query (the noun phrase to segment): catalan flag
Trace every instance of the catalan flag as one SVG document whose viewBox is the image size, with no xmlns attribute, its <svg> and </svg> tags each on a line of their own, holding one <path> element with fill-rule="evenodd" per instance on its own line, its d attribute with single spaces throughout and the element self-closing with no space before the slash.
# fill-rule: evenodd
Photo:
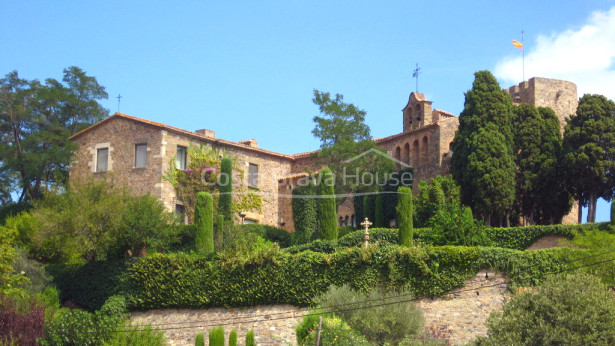
<svg viewBox="0 0 615 346">
<path fill-rule="evenodd" d="M 521 49 L 523 49 L 523 44 L 515 40 L 512 40 L 513 45 L 518 48 Z"/>
</svg>

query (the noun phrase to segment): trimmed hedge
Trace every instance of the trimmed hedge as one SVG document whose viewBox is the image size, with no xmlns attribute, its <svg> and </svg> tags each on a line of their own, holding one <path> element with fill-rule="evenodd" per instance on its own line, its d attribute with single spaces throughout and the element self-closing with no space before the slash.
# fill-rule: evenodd
<svg viewBox="0 0 615 346">
<path fill-rule="evenodd" d="M 262 237 L 266 240 L 278 243 L 281 248 L 285 248 L 292 245 L 292 235 L 287 231 L 283 229 L 268 225 L 260 224 L 245 224 L 241 225 L 235 225 L 234 227 L 250 232 L 252 232 Z"/>
</svg>

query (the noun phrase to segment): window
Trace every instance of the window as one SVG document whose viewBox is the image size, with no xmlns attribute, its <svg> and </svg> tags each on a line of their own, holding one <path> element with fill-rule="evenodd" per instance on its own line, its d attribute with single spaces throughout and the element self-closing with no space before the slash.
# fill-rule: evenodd
<svg viewBox="0 0 615 346">
<path fill-rule="evenodd" d="M 97 149 L 96 172 L 104 172 L 108 171 L 108 159 L 109 149 L 107 148 L 99 148 L 101 149 Z"/>
<path fill-rule="evenodd" d="M 180 204 L 176 204 L 175 212 L 175 216 L 179 218 L 180 218 L 181 222 L 184 223 L 185 223 L 185 206 Z"/>
<path fill-rule="evenodd" d="M 182 170 L 186 169 L 186 162 L 187 152 L 186 147 L 182 146 L 177 146 L 176 163 L 177 169 L 182 169 Z"/>
<path fill-rule="evenodd" d="M 146 167 L 147 159 L 147 144 L 138 144 L 136 145 L 135 146 L 135 168 L 142 168 Z"/>
<path fill-rule="evenodd" d="M 251 187 L 258 187 L 258 165 L 257 165 L 250 163 L 249 165 L 248 184 Z"/>
</svg>

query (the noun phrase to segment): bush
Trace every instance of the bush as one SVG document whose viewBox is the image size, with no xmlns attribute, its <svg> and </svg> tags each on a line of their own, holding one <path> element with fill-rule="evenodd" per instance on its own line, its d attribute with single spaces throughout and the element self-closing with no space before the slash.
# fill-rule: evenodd
<svg viewBox="0 0 615 346">
<path fill-rule="evenodd" d="M 197 200 L 194 215 L 194 223 L 196 228 L 195 241 L 195 245 L 196 251 L 202 254 L 213 253 L 214 251 L 213 228 L 213 199 L 212 195 L 206 192 L 199 192 L 197 195 Z"/>
<path fill-rule="evenodd" d="M 333 286 L 323 295 L 316 300 L 322 309 L 327 310 L 327 306 L 339 306 L 334 313 L 338 316 L 352 328 L 356 330 L 373 343 L 397 344 L 405 338 L 416 338 L 421 334 L 423 323 L 422 312 L 411 302 L 407 301 L 413 297 L 408 295 L 400 297 L 398 292 L 394 294 L 384 292 L 379 288 L 372 288 L 365 295 L 352 290 L 347 286 L 338 287 Z M 348 309 L 344 312 L 344 304 L 352 304 L 352 310 Z M 372 306 L 385 303 L 390 305 Z M 399 302 L 396 304 L 390 303 Z"/>
<path fill-rule="evenodd" d="M 488 318 L 489 338 L 479 338 L 477 345 L 500 345 L 504 344 L 525 345 L 600 345 L 615 344 L 615 296 L 596 278 L 586 274 L 571 274 L 547 278 L 545 283 L 535 288 L 536 292 L 526 291 L 505 304 L 501 313 L 494 313 Z"/>
<path fill-rule="evenodd" d="M 34 294 L 43 292 L 50 283 L 52 279 L 50 275 L 46 271 L 43 264 L 35 260 L 28 258 L 26 251 L 18 248 L 17 251 L 17 255 L 14 259 L 13 266 L 14 272 L 21 273 L 28 279 L 27 282 L 23 282 L 21 287 Z"/>
<path fill-rule="evenodd" d="M 13 343 L 20 345 L 36 345 L 36 339 L 44 336 L 45 307 L 34 300 L 30 299 L 26 302 L 21 303 L 7 297 L 0 296 L 0 344 L 5 345 L 9 345 Z"/>
<path fill-rule="evenodd" d="M 196 335 L 195 344 L 195 346 L 205 346 L 205 337 L 203 333 L 200 333 Z"/>
<path fill-rule="evenodd" d="M 322 315 L 323 319 L 322 329 L 320 335 L 320 345 L 349 345 L 368 346 L 373 344 L 368 342 L 365 338 L 343 321 L 337 317 Z M 297 337 L 299 345 L 311 346 L 316 344 L 318 322 L 319 316 L 306 316 L 297 327 Z M 302 338 L 299 337 L 299 330 L 301 331 Z"/>
<path fill-rule="evenodd" d="M 124 325 L 122 332 L 115 332 L 109 341 L 106 342 L 102 345 L 109 346 L 164 346 L 167 344 L 163 331 L 152 329 L 152 326 L 136 326 Z"/>
<path fill-rule="evenodd" d="M 292 234 L 287 231 L 283 229 L 268 225 L 260 224 L 244 224 L 242 225 L 235 225 L 234 228 L 245 232 L 250 232 L 255 234 L 261 237 L 266 240 L 278 243 L 280 247 L 284 248 L 291 246 L 293 242 L 292 238 Z"/>
<path fill-rule="evenodd" d="M 444 206 L 436 212 L 434 216 L 428 222 L 432 230 L 422 233 L 422 239 L 435 245 L 451 245 L 474 246 L 490 246 L 494 243 L 488 237 L 484 230 L 484 226 L 478 221 L 473 218 L 471 208 L 453 204 Z"/>
<path fill-rule="evenodd" d="M 160 252 L 168 250 L 171 246 L 179 241 L 177 234 L 178 230 L 176 226 L 177 222 L 176 218 L 172 213 L 167 211 L 163 203 L 158 199 L 149 195 L 133 197 L 128 198 L 121 226 L 118 233 L 114 235 L 115 244 L 111 247 L 115 249 L 115 257 L 118 258 L 136 256 L 145 256 L 149 248 Z"/>
<path fill-rule="evenodd" d="M 248 331 L 245 337 L 245 346 L 256 346 L 256 344 L 253 330 L 249 330 L 251 331 Z"/>
<path fill-rule="evenodd" d="M 7 219 L 12 216 L 16 216 L 23 212 L 27 212 L 31 210 L 33 206 L 30 202 L 21 202 L 17 203 L 11 203 L 4 205 L 0 207 L 0 224 L 4 224 Z"/>
<path fill-rule="evenodd" d="M 99 312 L 104 315 L 121 317 L 125 316 L 128 312 L 127 304 L 124 296 L 120 295 L 115 295 L 110 297 L 109 297 L 100 309 Z"/>
<path fill-rule="evenodd" d="M 350 226 L 343 226 L 338 228 L 338 239 L 340 239 L 356 230 L 354 227 Z"/>
<path fill-rule="evenodd" d="M 306 243 L 314 239 L 314 234 L 318 228 L 317 209 L 317 205 L 316 198 L 312 197 L 316 195 L 316 189 L 314 185 L 311 184 L 295 188 L 292 192 L 293 197 L 291 202 L 295 231 L 293 235 L 293 243 L 298 245 Z"/>
<path fill-rule="evenodd" d="M 306 244 L 291 246 L 283 251 L 290 253 L 298 253 L 309 250 L 314 252 L 325 253 L 331 253 L 335 252 L 338 247 L 336 242 L 332 241 L 318 239 L 314 241 Z"/>
<path fill-rule="evenodd" d="M 237 330 L 233 328 L 229 334 L 229 346 L 237 346 L 237 339 L 238 341 Z"/>
<path fill-rule="evenodd" d="M 381 228 L 373 228 L 369 230 L 370 236 L 369 244 L 378 244 L 381 246 L 389 245 L 398 244 L 399 235 L 397 229 Z M 362 246 L 363 242 L 363 238 L 364 230 L 358 230 L 350 233 L 341 238 L 337 243 L 339 247 L 349 247 Z"/>
<path fill-rule="evenodd" d="M 40 341 L 41 345 L 59 346 L 70 345 L 80 346 L 99 345 L 110 340 L 113 336 L 114 330 L 121 326 L 122 319 L 115 316 L 109 316 L 99 313 L 90 313 L 86 311 L 75 309 L 61 309 L 51 322 L 45 324 L 45 331 L 46 337 Z"/>
<path fill-rule="evenodd" d="M 209 345 L 212 346 L 224 346 L 224 340 L 225 338 L 224 331 L 223 327 L 214 327 L 216 328 L 212 328 L 209 332 Z"/>
</svg>

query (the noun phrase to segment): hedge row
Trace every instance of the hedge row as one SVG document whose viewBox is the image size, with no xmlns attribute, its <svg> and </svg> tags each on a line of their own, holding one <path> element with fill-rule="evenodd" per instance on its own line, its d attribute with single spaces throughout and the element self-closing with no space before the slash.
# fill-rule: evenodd
<svg viewBox="0 0 615 346">
<path fill-rule="evenodd" d="M 226 306 L 249 306 L 269 304 L 310 305 L 314 297 L 326 291 L 330 285 L 347 284 L 356 289 L 365 290 L 377 283 L 396 289 L 411 288 L 418 297 L 439 295 L 463 284 L 465 280 L 483 268 L 492 268 L 506 273 L 514 284 L 528 285 L 538 281 L 542 273 L 554 272 L 584 262 L 566 263 L 572 259 L 587 255 L 588 251 L 563 248 L 532 251 L 522 251 L 500 248 L 456 247 L 452 246 L 404 248 L 397 246 L 385 246 L 366 249 L 354 247 L 327 254 L 308 251 L 296 254 L 282 252 L 266 257 L 254 258 L 242 265 L 231 264 L 215 258 L 183 254 L 169 255 L 158 254 L 121 263 L 95 263 L 86 265 L 77 270 L 65 271 L 71 279 L 56 281 L 63 297 L 91 310 L 99 308 L 108 297 L 117 294 L 125 295 L 132 309 L 175 308 L 200 308 Z"/>
<path fill-rule="evenodd" d="M 489 239 L 493 241 L 495 247 L 523 250 L 527 248 L 533 243 L 540 238 L 547 235 L 558 235 L 572 238 L 575 232 L 594 229 L 607 229 L 608 223 L 597 223 L 595 224 L 569 225 L 542 225 L 518 227 L 500 228 L 486 228 L 485 231 Z M 398 244 L 398 233 L 397 229 L 380 228 L 374 228 L 370 230 L 370 243 L 377 243 L 381 245 L 394 244 Z M 338 247 L 359 246 L 363 244 L 363 230 L 358 230 L 347 235 L 338 241 Z M 422 235 L 431 231 L 427 228 L 415 229 L 415 238 L 419 240 L 425 240 Z M 320 245 L 313 247 L 309 244 L 305 244 L 302 248 L 316 251 Z"/>
</svg>

